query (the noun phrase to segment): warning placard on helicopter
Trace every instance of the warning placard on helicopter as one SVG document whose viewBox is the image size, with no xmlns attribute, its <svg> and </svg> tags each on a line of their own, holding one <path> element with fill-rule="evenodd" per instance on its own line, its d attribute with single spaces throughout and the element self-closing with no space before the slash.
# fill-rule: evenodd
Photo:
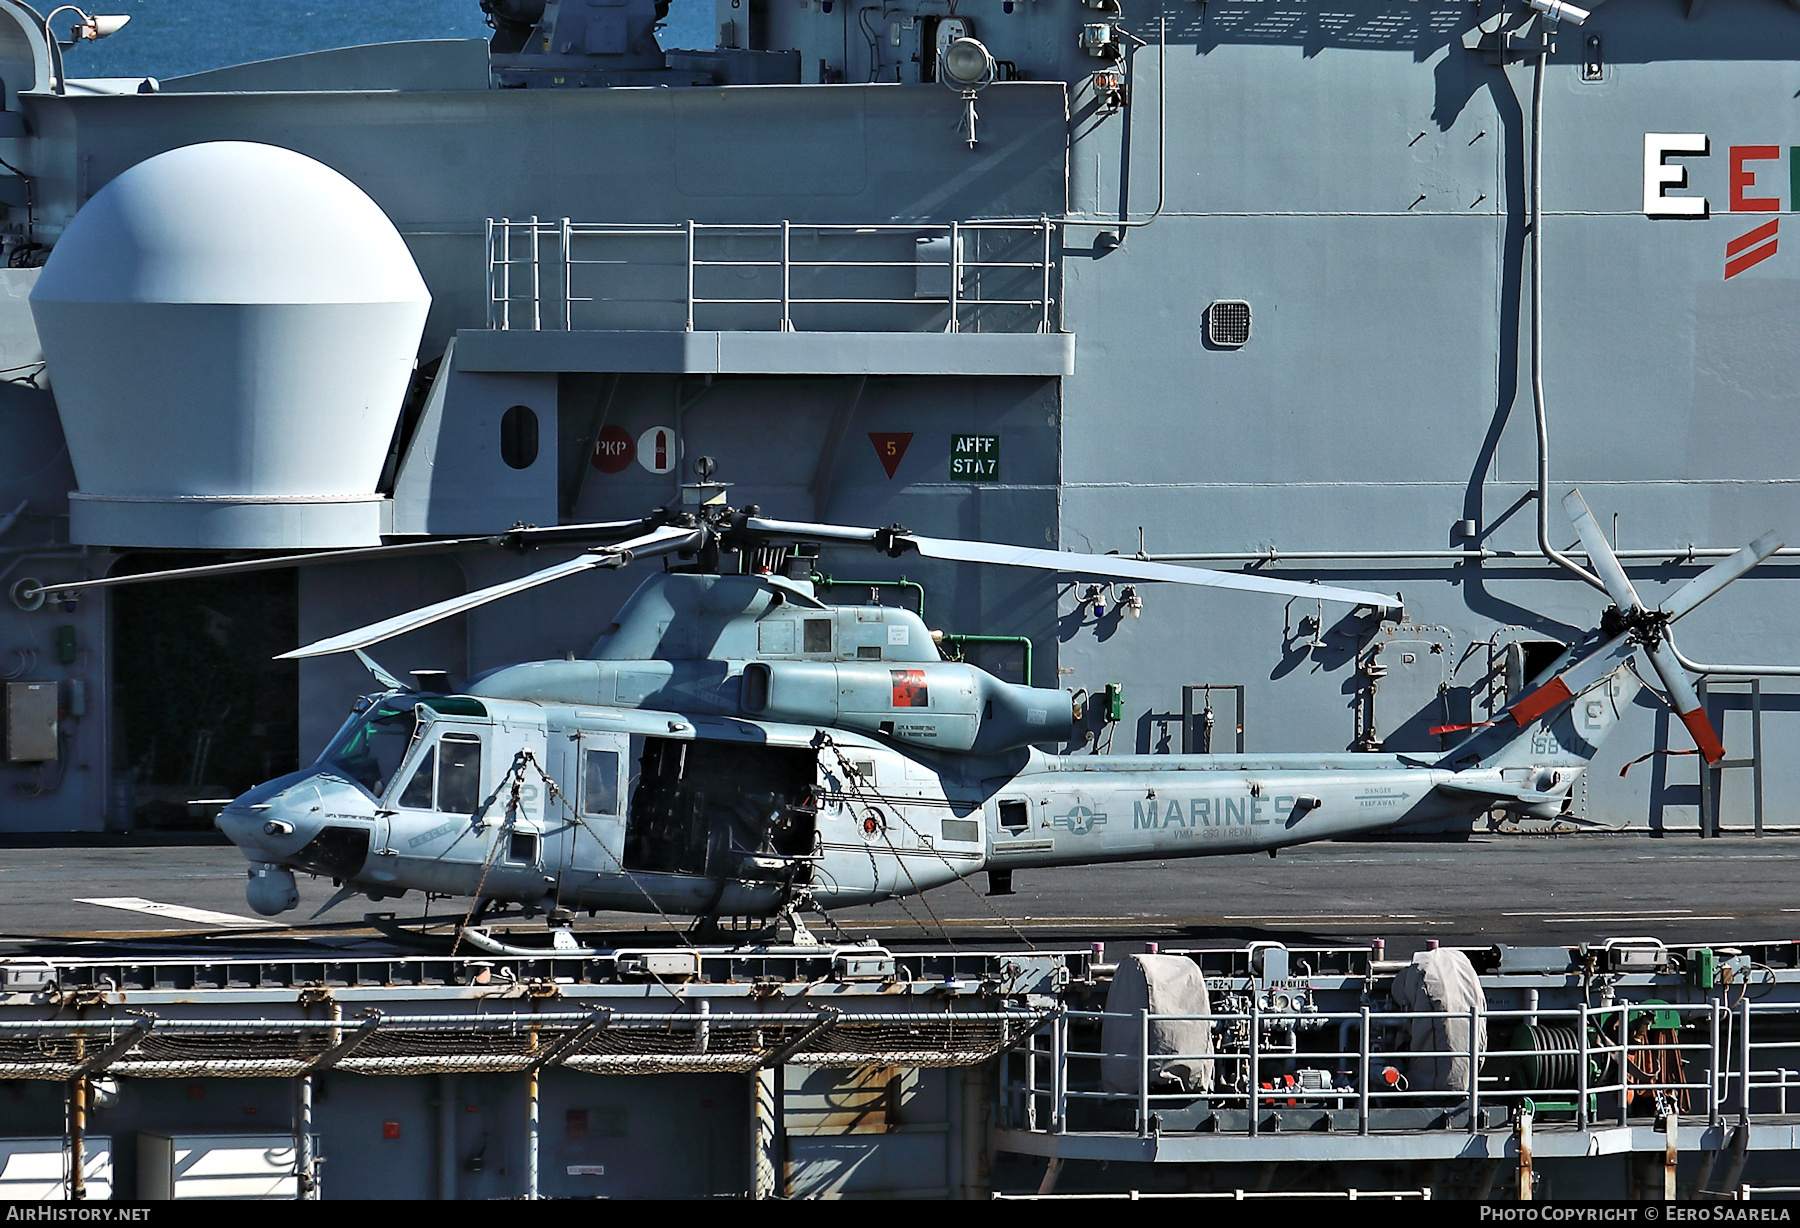
<svg viewBox="0 0 1800 1228">
<path fill-rule="evenodd" d="M 974 435 L 954 434 L 952 438 L 949 475 L 952 481 L 998 482 L 998 469 L 999 437 L 995 435 Z"/>
<path fill-rule="evenodd" d="M 925 672 L 921 670 L 909 670 L 898 669 L 890 671 L 892 682 L 892 708 L 924 708 L 929 706 L 929 695 Z"/>
</svg>

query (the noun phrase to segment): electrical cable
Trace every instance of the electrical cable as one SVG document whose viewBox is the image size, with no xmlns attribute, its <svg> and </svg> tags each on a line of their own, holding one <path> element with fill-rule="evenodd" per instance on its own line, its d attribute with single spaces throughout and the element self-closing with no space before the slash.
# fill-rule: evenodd
<svg viewBox="0 0 1800 1228">
<path fill-rule="evenodd" d="M 1094 219 L 1065 218 L 1065 225 L 1094 225 L 1106 230 L 1124 231 L 1147 225 L 1156 220 L 1163 211 L 1166 195 L 1166 17 L 1159 17 L 1158 63 L 1158 199 L 1155 209 L 1147 216 L 1133 221 L 1127 216 L 1115 221 L 1101 221 Z M 1131 64 L 1135 72 L 1135 54 Z M 1145 46 L 1143 40 L 1134 40 Z"/>
<path fill-rule="evenodd" d="M 869 71 L 866 79 L 869 84 L 875 82 L 879 69 L 879 51 L 877 37 L 867 20 L 867 14 L 879 10 L 882 6 L 864 6 L 858 10 L 857 17 L 858 25 L 863 31 L 869 46 Z"/>
</svg>

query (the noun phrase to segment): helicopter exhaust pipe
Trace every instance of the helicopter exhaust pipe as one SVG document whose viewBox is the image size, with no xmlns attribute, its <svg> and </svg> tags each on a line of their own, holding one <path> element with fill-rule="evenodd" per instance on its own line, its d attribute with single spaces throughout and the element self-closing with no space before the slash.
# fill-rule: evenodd
<svg viewBox="0 0 1800 1228">
<path fill-rule="evenodd" d="M 745 714 L 755 718 L 850 729 L 926 749 L 991 754 L 1039 743 L 1066 742 L 1072 735 L 1076 716 L 1071 693 L 1006 683 L 976 667 L 960 662 L 893 663 L 751 662 L 744 671 L 740 705 Z"/>
</svg>

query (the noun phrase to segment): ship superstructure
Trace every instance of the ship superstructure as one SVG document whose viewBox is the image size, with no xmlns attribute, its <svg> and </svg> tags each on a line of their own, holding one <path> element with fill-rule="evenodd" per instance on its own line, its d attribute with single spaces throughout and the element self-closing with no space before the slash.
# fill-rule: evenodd
<svg viewBox="0 0 1800 1228">
<path fill-rule="evenodd" d="M 166 80 L 86 81 L 25 6 L 3 2 L 6 235 L 0 563 L 7 587 L 271 552 L 634 516 L 673 497 L 702 453 L 764 513 L 1239 567 L 1401 593 L 1405 621 L 1148 586 L 1110 588 L 824 551 L 805 563 L 821 590 L 914 603 L 953 646 L 1007 678 L 1105 695 L 1063 750 L 1433 750 L 1496 713 L 1604 605 L 1541 499 L 1583 482 L 1641 588 L 1673 584 L 1794 511 L 1792 287 L 1778 233 L 1795 189 L 1787 120 L 1800 15 L 1767 0 L 1611 0 L 1578 26 L 1520 5 L 1382 2 L 1277 8 L 1257 0 L 1154 6 L 1048 0 L 876 4 L 718 0 L 716 48 L 661 49 L 654 5 L 494 0 L 492 39 L 352 47 Z M 62 831 L 172 822 L 318 753 L 367 679 L 353 661 L 267 662 L 294 644 L 542 564 L 500 553 L 321 568 L 176 591 L 0 604 L 10 713 L 0 829 Z M 276 146 L 335 171 L 394 225 L 431 299 L 407 392 L 378 381 L 360 432 L 329 424 L 320 407 L 370 364 L 331 341 L 307 351 L 292 330 L 138 325 L 125 305 L 46 350 L 28 299 L 84 204 L 153 156 L 211 141 Z M 1785 666 L 1797 659 L 1784 554 L 1695 621 L 1683 646 L 1706 672 L 1732 765 L 1702 781 L 1682 730 L 1647 693 L 1570 807 L 1574 818 L 1691 831 L 1704 808 L 1729 823 L 1784 822 Z M 500 664 L 588 652 L 633 581 L 597 574 L 554 596 L 527 594 L 397 641 L 390 664 L 468 677 Z M 182 251 L 304 249 L 295 267 L 365 266 L 341 217 L 169 206 Z M 291 379 L 205 382 L 263 343 L 290 345 Z M 259 282 L 259 321 L 297 319 L 313 291 Z M 128 291 L 160 311 L 229 292 L 143 283 Z M 156 327 L 202 347 L 172 366 Z"/>
</svg>

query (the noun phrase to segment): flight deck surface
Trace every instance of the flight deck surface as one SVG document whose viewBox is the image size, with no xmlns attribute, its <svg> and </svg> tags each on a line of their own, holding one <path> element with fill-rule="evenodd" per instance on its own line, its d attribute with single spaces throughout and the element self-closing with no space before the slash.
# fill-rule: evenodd
<svg viewBox="0 0 1800 1228">
<path fill-rule="evenodd" d="M 1791 887 L 1800 873 L 1800 840 L 1789 837 L 1699 839 L 1628 836 L 1499 837 L 1460 844 L 1405 842 L 1330 843 L 1285 850 L 1277 857 L 1199 859 L 1020 872 L 1013 896 L 988 897 L 984 874 L 907 901 L 836 911 L 832 917 L 848 936 L 894 944 L 938 941 L 940 922 L 951 938 L 974 942 L 1245 940 L 1360 942 L 1383 937 L 1395 954 L 1436 940 L 1446 945 L 1569 944 L 1644 933 L 1670 943 L 1787 938 L 1800 923 L 1800 903 Z M 256 918 L 243 906 L 244 859 L 233 847 L 175 846 L 14 848 L 0 851 L 0 946 L 43 948 L 45 939 L 184 938 L 215 947 L 222 935 L 353 940 L 373 935 L 360 919 L 375 908 L 404 920 L 425 915 L 419 893 L 374 905 L 353 899 L 314 921 L 308 919 L 333 894 L 329 880 L 300 878 L 301 902 L 289 925 Z M 578 917 L 577 932 L 641 943 L 687 922 L 604 913 Z M 435 920 L 459 917 L 467 902 L 433 900 Z M 520 938 L 537 940 L 542 919 L 513 921 Z M 828 938 L 829 928 L 815 918 L 808 923 Z"/>
</svg>

